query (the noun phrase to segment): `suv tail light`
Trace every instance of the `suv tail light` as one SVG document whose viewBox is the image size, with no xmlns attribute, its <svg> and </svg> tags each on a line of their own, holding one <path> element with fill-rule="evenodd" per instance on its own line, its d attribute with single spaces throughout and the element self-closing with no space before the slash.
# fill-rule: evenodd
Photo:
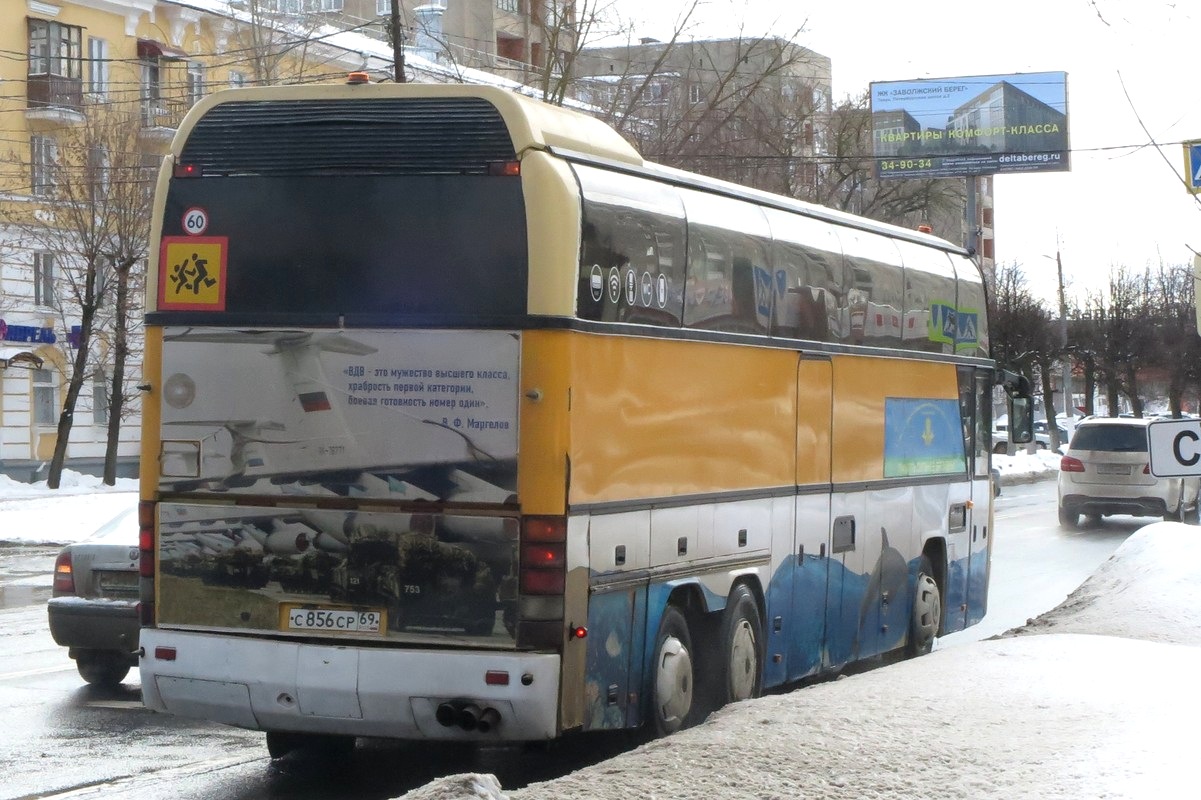
<svg viewBox="0 0 1201 800">
<path fill-rule="evenodd" d="M 57 556 L 54 567 L 52 595 L 56 597 L 75 594 L 71 553 L 65 549 Z"/>
<path fill-rule="evenodd" d="M 1081 473 L 1085 472 L 1084 464 L 1078 459 L 1070 456 L 1062 456 L 1059 469 L 1063 472 L 1076 472 Z"/>
</svg>

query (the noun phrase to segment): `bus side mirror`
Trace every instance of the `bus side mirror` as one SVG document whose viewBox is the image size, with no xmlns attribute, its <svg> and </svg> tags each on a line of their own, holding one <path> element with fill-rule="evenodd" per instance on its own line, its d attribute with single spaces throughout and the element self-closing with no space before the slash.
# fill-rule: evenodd
<svg viewBox="0 0 1201 800">
<path fill-rule="evenodd" d="M 1033 408 L 1029 396 L 1011 395 L 1008 402 L 1009 428 L 1011 441 L 1016 444 L 1027 444 L 1033 440 Z"/>
</svg>

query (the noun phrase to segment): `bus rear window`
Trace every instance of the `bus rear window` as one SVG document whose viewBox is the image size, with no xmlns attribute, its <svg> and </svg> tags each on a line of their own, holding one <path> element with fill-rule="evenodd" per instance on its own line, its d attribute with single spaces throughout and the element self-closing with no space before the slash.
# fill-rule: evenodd
<svg viewBox="0 0 1201 800">
<path fill-rule="evenodd" d="M 188 243 L 183 221 L 200 208 L 207 221 L 204 238 L 225 248 L 226 280 L 223 307 L 211 309 L 252 322 L 299 318 L 319 324 L 341 316 L 348 324 L 499 322 L 520 318 L 526 311 L 526 230 L 520 178 L 468 175 L 359 175 L 337 176 L 294 175 L 174 179 L 168 199 L 163 232 L 164 241 Z M 164 267 L 167 289 L 172 274 L 169 262 Z"/>
</svg>

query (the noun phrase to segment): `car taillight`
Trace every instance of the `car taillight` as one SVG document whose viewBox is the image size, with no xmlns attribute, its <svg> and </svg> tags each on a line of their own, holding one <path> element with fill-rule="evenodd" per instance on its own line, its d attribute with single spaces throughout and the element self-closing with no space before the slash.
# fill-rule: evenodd
<svg viewBox="0 0 1201 800">
<path fill-rule="evenodd" d="M 1143 468 L 1142 473 L 1145 475 L 1150 475 L 1151 473 L 1150 469 L 1149 464 L 1145 464 Z"/>
<path fill-rule="evenodd" d="M 1085 472 L 1084 464 L 1078 459 L 1068 456 L 1061 457 L 1060 470 L 1063 472 Z"/>
<path fill-rule="evenodd" d="M 75 586 L 73 576 L 72 558 L 70 552 L 64 550 L 57 556 L 54 567 L 52 591 L 52 596 L 75 595 Z"/>
<path fill-rule="evenodd" d="M 565 633 L 564 620 L 564 593 L 566 585 L 566 560 L 567 526 L 565 517 L 528 516 L 522 519 L 519 556 L 519 607 L 517 633 L 517 644 L 523 647 L 549 648 L 561 646 Z"/>
<path fill-rule="evenodd" d="M 156 503 L 151 501 L 141 501 L 138 506 L 139 528 L 139 553 L 140 599 L 138 606 L 140 624 L 144 626 L 153 626 L 155 617 L 154 590 L 154 579 L 156 574 L 155 547 L 155 523 Z"/>
</svg>

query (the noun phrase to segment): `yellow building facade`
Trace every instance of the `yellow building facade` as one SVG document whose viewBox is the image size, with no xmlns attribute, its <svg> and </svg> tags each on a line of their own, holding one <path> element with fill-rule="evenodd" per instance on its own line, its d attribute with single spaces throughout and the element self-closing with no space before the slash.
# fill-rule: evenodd
<svg viewBox="0 0 1201 800">
<path fill-rule="evenodd" d="M 85 375 L 73 414 L 66 466 L 82 472 L 99 472 L 105 454 L 114 362 L 112 275 L 99 251 L 148 237 L 150 220 L 139 199 L 152 190 L 156 168 L 185 112 L 202 96 L 230 86 L 338 80 L 349 71 L 367 68 L 380 75 L 388 72 L 387 49 L 365 37 L 325 30 L 319 20 L 282 14 L 266 6 L 219 2 L 172 3 L 147 0 L 0 0 L 0 76 L 5 90 L 0 94 L 0 391 L 0 473 L 23 480 L 40 479 L 53 452 L 84 318 L 81 300 L 93 299 L 95 316 Z M 120 475 L 137 472 L 141 293 L 141 264 L 133 270 L 130 350 L 122 394 L 129 399 L 119 439 Z M 142 219 L 119 221 L 122 210 L 142 215 Z M 90 202 L 96 204 L 92 215 L 79 213 Z"/>
</svg>

